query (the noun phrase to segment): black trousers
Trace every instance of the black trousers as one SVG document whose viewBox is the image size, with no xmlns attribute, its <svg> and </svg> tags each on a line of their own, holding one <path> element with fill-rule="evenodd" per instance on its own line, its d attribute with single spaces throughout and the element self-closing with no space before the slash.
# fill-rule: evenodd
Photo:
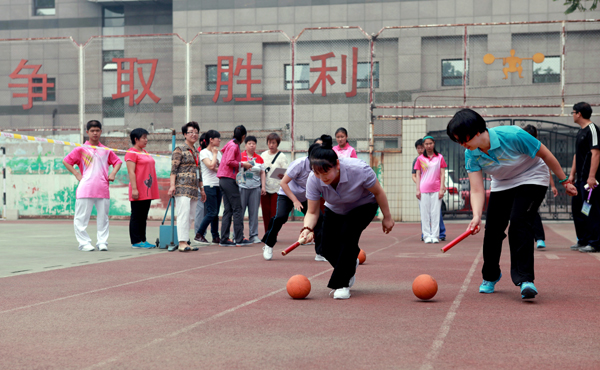
<svg viewBox="0 0 600 370">
<path fill-rule="evenodd" d="M 582 207 L 588 196 L 588 191 L 584 189 L 586 182 L 584 181 L 579 181 L 575 183 L 579 195 L 573 197 L 572 202 L 572 212 L 578 243 L 583 246 L 592 245 L 596 250 L 600 250 L 600 188 L 598 188 L 592 192 L 590 199 L 591 208 L 588 217 L 581 212 Z"/>
<path fill-rule="evenodd" d="M 542 222 L 541 217 L 537 212 L 534 217 L 533 225 L 534 239 L 536 241 L 540 240 L 545 241 L 545 234 Z"/>
<path fill-rule="evenodd" d="M 132 244 L 135 244 L 146 241 L 146 227 L 148 215 L 151 203 L 151 200 L 144 200 L 140 201 L 131 201 L 131 213 L 129 225 L 130 240 Z"/>
<path fill-rule="evenodd" d="M 508 232 L 511 260 L 511 277 L 514 284 L 519 285 L 523 282 L 533 282 L 535 277 L 534 272 L 534 244 L 533 223 L 539 207 L 545 196 L 548 187 L 537 185 L 523 185 L 503 191 L 491 192 L 488 206 L 483 247 L 483 256 L 484 262 L 482 271 L 483 279 L 489 281 L 496 281 L 499 277 L 501 272 L 499 264 L 502 248 L 502 243 L 506 236 L 505 232 L 508 225 Z"/>
<path fill-rule="evenodd" d="M 293 203 L 289 197 L 278 194 L 277 201 L 276 215 L 271 218 L 266 232 L 262 239 L 263 242 L 270 247 L 274 247 L 277 242 L 277 236 L 283 225 L 287 222 L 289 215 L 293 208 Z M 320 255 L 322 255 L 322 232 L 323 214 L 319 211 L 319 217 L 316 225 L 314 229 L 315 239 L 315 252 Z M 305 216 L 308 210 L 308 205 L 307 200 L 303 202 L 301 202 L 303 207 L 302 212 Z"/>
<path fill-rule="evenodd" d="M 240 243 L 244 240 L 244 233 L 243 216 L 241 203 L 241 199 L 238 186 L 235 179 L 223 177 L 224 178 L 219 178 L 219 182 L 222 194 L 222 198 L 224 207 L 224 211 L 222 219 L 221 234 L 221 239 L 226 239 L 230 237 L 230 229 L 232 217 L 233 215 L 234 232 L 236 240 L 233 242 Z"/>
<path fill-rule="evenodd" d="M 350 278 L 356 273 L 356 263 L 360 249 L 358 244 L 361 234 L 375 217 L 378 207 L 378 203 L 369 203 L 355 208 L 345 215 L 337 214 L 326 207 L 323 220 L 322 243 L 322 254 L 334 268 L 333 272 L 328 283 L 329 289 L 336 289 L 348 287 Z"/>
</svg>

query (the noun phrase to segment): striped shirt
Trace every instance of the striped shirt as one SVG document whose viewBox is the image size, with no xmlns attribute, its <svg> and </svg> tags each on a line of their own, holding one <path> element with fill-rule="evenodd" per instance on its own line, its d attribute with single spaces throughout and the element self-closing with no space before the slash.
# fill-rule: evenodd
<svg viewBox="0 0 600 370">
<path fill-rule="evenodd" d="M 591 161 L 591 149 L 600 149 L 598 136 L 599 132 L 598 126 L 591 122 L 589 125 L 579 130 L 576 139 L 576 169 L 577 181 L 581 181 L 586 182 L 589 176 Z M 600 180 L 600 171 L 596 171 L 596 179 Z"/>
</svg>

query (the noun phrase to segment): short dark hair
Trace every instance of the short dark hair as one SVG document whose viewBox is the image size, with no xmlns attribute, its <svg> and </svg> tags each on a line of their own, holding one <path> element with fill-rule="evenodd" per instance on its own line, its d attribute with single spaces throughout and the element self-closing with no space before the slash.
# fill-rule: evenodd
<svg viewBox="0 0 600 370">
<path fill-rule="evenodd" d="M 423 140 L 424 139 L 418 139 L 415 143 L 415 148 L 419 147 L 417 146 L 422 146 L 424 145 Z"/>
<path fill-rule="evenodd" d="M 198 123 L 194 121 L 191 121 L 182 126 L 182 134 L 185 135 L 187 134 L 189 126 L 190 127 L 191 127 L 199 132 L 200 132 L 200 128 Z"/>
<path fill-rule="evenodd" d="M 233 137 L 239 145 L 240 144 L 241 144 L 243 138 L 247 133 L 246 128 L 242 125 L 236 126 L 233 132 Z"/>
<path fill-rule="evenodd" d="M 447 126 L 447 134 L 452 141 L 460 143 L 463 143 L 470 140 L 479 133 L 484 133 L 487 129 L 485 120 L 476 112 L 470 109 L 465 108 L 458 111 L 449 122 Z"/>
<path fill-rule="evenodd" d="M 266 139 L 267 145 L 269 141 L 276 141 L 278 146 L 280 144 L 281 140 L 280 136 L 276 133 L 270 133 L 267 137 Z"/>
<path fill-rule="evenodd" d="M 246 136 L 245 143 L 249 143 L 247 142 L 252 141 L 256 143 L 257 143 L 257 138 L 255 136 L 249 135 L 250 136 Z"/>
<path fill-rule="evenodd" d="M 574 111 L 581 114 L 584 119 L 590 119 L 590 118 L 592 114 L 592 110 L 591 105 L 585 102 L 579 102 L 574 105 L 573 108 Z"/>
<path fill-rule="evenodd" d="M 319 146 L 312 148 L 310 156 L 310 161 L 311 167 L 314 172 L 328 172 L 332 168 L 337 165 L 338 157 L 336 153 L 333 149 L 333 138 L 329 135 L 322 135 L 321 138 L 323 144 Z M 310 146 L 314 146 L 319 144 L 314 144 Z"/>
<path fill-rule="evenodd" d="M 145 134 L 146 136 L 149 134 L 148 131 L 142 128 L 135 128 L 130 134 L 130 138 L 133 146 L 134 145 L 136 144 L 136 140 L 140 140 Z"/>
<path fill-rule="evenodd" d="M 97 120 L 90 120 L 89 122 L 88 120 L 86 127 L 86 131 L 89 131 L 90 129 L 95 127 L 100 129 L 101 131 L 102 129 L 102 124 Z"/>
<path fill-rule="evenodd" d="M 538 134 L 537 128 L 534 126 L 530 124 L 523 127 L 523 131 L 524 130 L 530 134 L 534 137 L 537 138 Z"/>
</svg>

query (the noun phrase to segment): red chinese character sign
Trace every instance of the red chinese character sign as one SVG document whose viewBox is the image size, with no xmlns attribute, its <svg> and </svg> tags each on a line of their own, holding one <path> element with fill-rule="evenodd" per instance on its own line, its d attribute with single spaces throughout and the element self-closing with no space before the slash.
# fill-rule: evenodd
<svg viewBox="0 0 600 370">
<path fill-rule="evenodd" d="M 319 67 L 310 68 L 310 72 L 318 72 L 319 74 L 316 81 L 309 90 L 313 95 L 321 83 L 321 96 L 327 96 L 327 83 L 334 85 L 335 81 L 331 75 L 327 72 L 334 72 L 338 70 L 338 68 L 334 66 L 327 66 L 327 60 L 336 56 L 333 52 L 328 52 L 330 53 L 310 57 L 312 61 L 321 61 L 321 66 Z M 345 93 L 346 97 L 354 97 L 357 93 L 357 81 L 358 51 L 358 47 L 352 47 L 352 71 L 351 78 L 352 86 L 351 91 Z M 347 84 L 347 55 L 342 54 L 341 59 L 342 59 L 341 66 L 341 84 Z"/>
<path fill-rule="evenodd" d="M 154 80 L 155 75 L 158 62 L 158 59 L 149 59 L 145 60 L 134 58 L 114 58 L 111 60 L 117 64 L 117 93 L 112 95 L 112 99 L 129 98 L 128 106 L 133 106 L 135 102 L 138 106 L 147 94 L 156 103 L 162 100 L 151 91 L 151 86 Z M 142 86 L 142 91 L 136 99 L 135 97 L 138 92 L 134 85 L 135 79 L 135 64 L 151 64 L 151 70 L 147 82 L 144 77 L 142 67 L 138 67 L 137 69 L 139 80 Z M 123 76 L 128 76 L 128 80 L 123 80 Z M 124 64 L 128 64 L 128 68 L 124 69 Z M 123 91 L 124 86 L 127 90 Z"/>
<path fill-rule="evenodd" d="M 22 59 L 17 67 L 9 76 L 12 79 L 26 79 L 27 83 L 9 83 L 8 88 L 27 88 L 27 93 L 13 93 L 13 97 L 16 98 L 24 97 L 28 99 L 27 104 L 23 104 L 23 109 L 27 110 L 32 108 L 34 98 L 40 98 L 45 102 L 47 99 L 47 89 L 54 87 L 54 83 L 48 83 L 47 74 L 40 74 L 38 73 L 42 66 L 43 65 L 25 65 L 29 61 Z M 24 69 L 29 69 L 33 71 L 31 73 L 19 74 Z M 41 92 L 34 92 L 34 88 L 41 88 Z M 39 79 L 42 81 L 33 83 L 33 79 Z"/>
<path fill-rule="evenodd" d="M 222 86 L 227 86 L 227 96 L 223 98 L 223 102 L 230 102 L 233 98 L 233 78 L 229 77 L 233 66 L 233 56 L 218 56 L 216 83 L 215 93 L 212 100 L 215 104 L 218 101 Z M 233 76 L 239 76 L 242 70 L 246 70 L 246 79 L 236 81 L 237 84 L 246 84 L 246 95 L 243 97 L 236 97 L 234 101 L 261 101 L 263 97 L 252 97 L 252 85 L 261 83 L 261 79 L 252 79 L 252 70 L 257 69 L 262 69 L 262 65 L 252 65 L 252 53 L 247 53 L 247 64 L 244 64 L 244 58 L 238 58 L 236 64 Z M 224 76 L 228 76 L 226 81 L 222 80 Z"/>
</svg>

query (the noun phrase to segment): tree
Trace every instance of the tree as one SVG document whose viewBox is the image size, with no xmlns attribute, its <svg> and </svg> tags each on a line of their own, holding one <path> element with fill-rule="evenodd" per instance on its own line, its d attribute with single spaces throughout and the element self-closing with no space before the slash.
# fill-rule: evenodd
<svg viewBox="0 0 600 370">
<path fill-rule="evenodd" d="M 565 0 L 565 1 L 564 5 L 568 5 L 568 6 L 567 10 L 563 13 L 568 14 L 572 14 L 575 10 L 584 11 L 588 10 L 583 4 L 584 1 L 594 1 L 589 9 L 591 11 L 596 9 L 598 5 L 599 0 Z M 556 1 L 558 0 L 554 0 L 552 1 Z"/>
</svg>

